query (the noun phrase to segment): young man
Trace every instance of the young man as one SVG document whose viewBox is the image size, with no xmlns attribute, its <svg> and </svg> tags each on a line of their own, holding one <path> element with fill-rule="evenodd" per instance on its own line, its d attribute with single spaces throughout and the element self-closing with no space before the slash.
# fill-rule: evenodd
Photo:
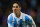
<svg viewBox="0 0 40 27">
<path fill-rule="evenodd" d="M 21 4 L 18 2 L 14 2 L 13 4 L 12 11 L 13 9 L 13 13 L 11 13 L 8 17 L 8 27 L 29 27 L 27 26 L 32 25 L 32 27 L 36 27 L 36 26 L 31 16 L 23 13 L 21 11 Z"/>
</svg>

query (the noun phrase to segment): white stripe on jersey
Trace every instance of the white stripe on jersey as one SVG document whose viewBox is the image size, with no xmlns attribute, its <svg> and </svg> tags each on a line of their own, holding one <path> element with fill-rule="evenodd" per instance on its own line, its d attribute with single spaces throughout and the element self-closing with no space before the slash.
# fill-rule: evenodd
<svg viewBox="0 0 40 27">
<path fill-rule="evenodd" d="M 18 25 L 17 27 L 19 27 L 19 20 L 22 19 L 23 19 L 23 23 L 24 22 L 22 26 L 25 27 L 25 16 L 27 16 L 31 21 L 32 19 L 32 22 L 34 26 L 32 27 L 36 27 L 34 22 L 31 16 L 27 15 L 28 14 L 21 13 L 21 16 L 18 18 L 16 17 L 14 13 L 10 14 L 8 17 L 8 21 L 10 19 L 10 15 L 12 15 L 13 19 L 12 22 L 13 20 L 14 21 L 14 18 L 18 19 L 16 20 Z M 8 22 L 8 27 L 11 27 L 11 26 Z M 14 22 L 13 23 L 13 26 L 12 27 L 14 27 Z"/>
</svg>

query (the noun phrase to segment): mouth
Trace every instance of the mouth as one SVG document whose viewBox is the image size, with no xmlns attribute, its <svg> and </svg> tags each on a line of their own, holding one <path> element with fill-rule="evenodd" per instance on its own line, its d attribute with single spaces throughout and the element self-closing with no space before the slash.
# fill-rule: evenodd
<svg viewBox="0 0 40 27">
<path fill-rule="evenodd" d="M 16 14 L 16 9 L 15 12 Z"/>
<path fill-rule="evenodd" d="M 17 13 L 17 10 L 15 8 L 15 13 Z"/>
</svg>

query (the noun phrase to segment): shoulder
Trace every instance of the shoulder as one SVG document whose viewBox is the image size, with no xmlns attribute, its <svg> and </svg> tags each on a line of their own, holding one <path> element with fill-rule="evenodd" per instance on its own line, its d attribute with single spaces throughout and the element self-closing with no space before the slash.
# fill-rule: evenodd
<svg viewBox="0 0 40 27">
<path fill-rule="evenodd" d="M 33 18 L 29 15 L 28 14 L 22 13 L 25 18 L 27 18 L 31 19 Z"/>
<path fill-rule="evenodd" d="M 13 13 L 12 13 L 8 15 L 8 19 L 12 18 Z"/>
</svg>

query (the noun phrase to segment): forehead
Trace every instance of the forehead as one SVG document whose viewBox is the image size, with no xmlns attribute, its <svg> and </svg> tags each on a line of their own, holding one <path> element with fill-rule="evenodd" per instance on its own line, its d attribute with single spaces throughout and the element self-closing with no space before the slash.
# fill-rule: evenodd
<svg viewBox="0 0 40 27">
<path fill-rule="evenodd" d="M 16 3 L 14 3 L 13 6 L 20 6 Z"/>
</svg>

